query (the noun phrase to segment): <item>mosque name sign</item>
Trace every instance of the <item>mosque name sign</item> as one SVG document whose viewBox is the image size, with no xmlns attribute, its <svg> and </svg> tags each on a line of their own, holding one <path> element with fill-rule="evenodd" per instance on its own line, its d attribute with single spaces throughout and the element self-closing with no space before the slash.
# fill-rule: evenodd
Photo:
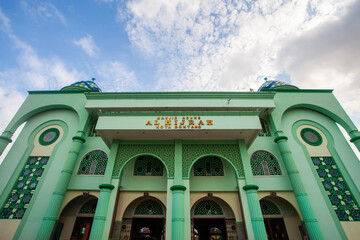
<svg viewBox="0 0 360 240">
<path fill-rule="evenodd" d="M 164 129 L 200 129 L 205 126 L 212 126 L 214 122 L 212 121 L 214 120 L 205 119 L 201 119 L 201 117 L 197 116 L 189 116 L 177 117 L 179 116 L 163 117 L 165 116 L 159 117 L 159 116 L 155 118 L 157 119 L 149 120 L 144 124 L 148 127 L 152 127 L 159 130 Z"/>
</svg>

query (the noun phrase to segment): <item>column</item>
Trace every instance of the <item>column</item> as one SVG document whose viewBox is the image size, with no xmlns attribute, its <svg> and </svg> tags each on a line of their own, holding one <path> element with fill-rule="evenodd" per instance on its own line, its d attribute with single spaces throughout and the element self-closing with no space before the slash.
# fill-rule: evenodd
<svg viewBox="0 0 360 240">
<path fill-rule="evenodd" d="M 350 137 L 351 137 L 350 142 L 352 142 L 357 148 L 359 152 L 360 150 L 360 135 L 359 131 L 353 131 L 349 133 Z"/>
<path fill-rule="evenodd" d="M 110 206 L 111 195 L 112 191 L 115 187 L 111 184 L 113 171 L 117 156 L 119 145 L 119 141 L 113 141 L 110 151 L 110 156 L 109 156 L 105 172 L 103 179 L 103 184 L 99 185 L 100 193 L 95 213 L 90 235 L 90 240 L 94 240 L 103 239 L 104 232 L 108 233 L 106 234 L 106 239 L 108 238 L 110 231 L 112 216 L 108 215 L 108 207 L 114 208 L 115 202 Z M 114 213 L 111 210 L 110 213 Z"/>
<path fill-rule="evenodd" d="M 58 179 L 57 183 L 46 212 L 41 225 L 36 239 L 40 239 L 47 240 L 49 239 L 51 235 L 60 210 L 61 205 L 67 189 L 75 164 L 79 154 L 80 149 L 85 141 L 84 137 L 83 139 L 84 132 L 80 131 L 78 133 L 79 136 L 75 136 L 72 138 L 73 142 L 69 151 L 63 168 Z"/>
<path fill-rule="evenodd" d="M 247 203 L 248 201 L 248 207 L 250 214 L 252 228 L 254 235 L 255 240 L 268 240 L 267 236 L 264 221 L 261 210 L 259 199 L 257 192 L 259 188 L 255 183 L 247 150 L 245 140 L 241 139 L 242 140 L 238 140 L 239 150 L 240 148 L 240 153 L 243 165 L 245 176 L 246 185 L 242 188 L 246 193 Z M 251 235 L 248 231 L 249 236 Z"/>
<path fill-rule="evenodd" d="M 185 227 L 184 210 L 185 212 L 184 205 L 184 192 L 187 188 L 183 185 L 182 178 L 182 140 L 175 140 L 175 146 L 174 181 L 174 185 L 169 188 L 172 192 L 172 240 L 183 240 L 185 235 Z"/>
<path fill-rule="evenodd" d="M 276 138 L 274 140 L 277 144 L 281 153 L 291 184 L 301 212 L 304 220 L 304 222 L 310 237 L 310 239 L 314 240 L 318 240 L 323 239 L 322 233 L 319 226 L 318 222 L 313 211 L 308 197 L 303 184 L 298 170 L 296 166 L 289 147 L 287 142 L 288 138 L 280 130 L 275 133 Z"/>
<path fill-rule="evenodd" d="M 0 157 L 7 146 L 8 144 L 12 142 L 11 138 L 13 134 L 9 131 L 5 131 L 1 134 L 0 139 Z"/>
</svg>

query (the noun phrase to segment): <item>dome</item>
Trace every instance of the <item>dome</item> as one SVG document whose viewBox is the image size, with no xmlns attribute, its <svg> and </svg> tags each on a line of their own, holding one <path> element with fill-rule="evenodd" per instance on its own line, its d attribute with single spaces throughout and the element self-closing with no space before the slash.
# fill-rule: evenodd
<svg viewBox="0 0 360 240">
<path fill-rule="evenodd" d="M 100 91 L 101 93 L 101 90 L 94 81 L 95 79 L 96 78 L 92 78 L 92 80 L 83 81 L 79 81 L 72 84 L 68 86 L 63 87 L 61 90 L 62 91 L 89 91 L 87 90 L 94 91 Z"/>
<path fill-rule="evenodd" d="M 265 78 L 266 82 L 262 84 L 258 90 L 258 91 L 269 90 L 273 90 L 275 91 L 279 89 L 299 89 L 299 88 L 293 85 L 291 85 L 285 82 L 277 80 L 267 80 L 267 78 Z"/>
</svg>

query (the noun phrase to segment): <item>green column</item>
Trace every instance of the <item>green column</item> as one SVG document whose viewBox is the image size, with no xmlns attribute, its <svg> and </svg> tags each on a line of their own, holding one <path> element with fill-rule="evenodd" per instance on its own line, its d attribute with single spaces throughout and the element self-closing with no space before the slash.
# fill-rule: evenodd
<svg viewBox="0 0 360 240">
<path fill-rule="evenodd" d="M 12 133 L 8 131 L 4 131 L 0 137 L 0 157 L 7 146 L 8 144 L 12 142 L 11 138 L 13 134 Z"/>
<path fill-rule="evenodd" d="M 184 210 L 185 212 L 184 205 L 184 192 L 187 187 L 183 186 L 182 177 L 182 140 L 175 140 L 175 146 L 174 181 L 174 185 L 170 189 L 172 192 L 172 240 L 183 240 L 185 235 L 185 227 Z"/>
<path fill-rule="evenodd" d="M 83 137 L 84 132 L 78 132 L 79 136 L 75 136 L 72 138 L 73 142 L 69 151 L 63 168 L 58 179 L 57 183 L 46 212 L 41 225 L 36 239 L 47 240 L 49 239 L 51 235 L 64 197 L 77 159 L 81 148 L 85 140 Z"/>
<path fill-rule="evenodd" d="M 184 207 L 184 192 L 186 189 L 186 187 L 182 185 L 174 185 L 170 188 L 173 196 L 172 201 L 172 240 L 184 240 L 185 230 Z"/>
<path fill-rule="evenodd" d="M 113 170 L 116 160 L 119 146 L 119 142 L 113 141 L 110 151 L 110 154 L 103 179 L 103 184 L 99 185 L 100 193 L 95 213 L 90 235 L 90 240 L 102 239 L 105 228 L 106 221 L 110 222 L 113 216 L 107 216 L 108 211 L 109 203 L 111 199 L 111 193 L 114 187 L 111 183 Z M 108 223 L 108 227 L 112 226 Z M 107 229 L 108 233 L 110 229 Z"/>
<path fill-rule="evenodd" d="M 250 213 L 251 222 L 255 239 L 258 240 L 268 240 L 267 236 L 264 221 L 261 210 L 259 199 L 257 192 L 259 188 L 255 183 L 254 178 L 252 172 L 250 161 L 245 142 L 246 141 L 242 139 L 238 141 L 239 148 L 244 170 L 246 184 L 243 188 L 245 191 L 248 204 L 248 208 Z"/>
<path fill-rule="evenodd" d="M 353 131 L 349 133 L 350 137 L 351 137 L 350 142 L 352 142 L 357 148 L 359 152 L 360 150 L 360 135 L 359 131 Z"/>
<path fill-rule="evenodd" d="M 107 215 L 108 207 L 110 199 L 111 192 L 114 187 L 113 185 L 109 184 L 101 184 L 100 186 L 99 184 L 100 192 L 100 193 L 95 213 L 94 220 L 92 226 L 90 237 L 90 240 L 95 240 L 102 239 L 105 223 Z"/>
<path fill-rule="evenodd" d="M 284 135 L 283 135 L 281 131 L 277 131 L 275 134 L 276 137 L 274 141 L 276 142 L 278 146 L 280 151 L 291 183 L 301 212 L 303 217 L 304 222 L 310 237 L 310 239 L 315 240 L 319 240 L 324 238 L 321 231 L 317 220 L 313 211 L 308 197 L 303 184 L 298 170 L 296 166 L 289 147 L 287 142 L 288 138 Z"/>
<path fill-rule="evenodd" d="M 245 190 L 248 203 L 249 210 L 255 239 L 258 240 L 267 240 L 266 228 L 265 227 L 264 221 L 261 210 L 259 199 L 257 192 L 257 190 L 260 188 L 256 185 L 246 185 L 242 188 Z"/>
</svg>

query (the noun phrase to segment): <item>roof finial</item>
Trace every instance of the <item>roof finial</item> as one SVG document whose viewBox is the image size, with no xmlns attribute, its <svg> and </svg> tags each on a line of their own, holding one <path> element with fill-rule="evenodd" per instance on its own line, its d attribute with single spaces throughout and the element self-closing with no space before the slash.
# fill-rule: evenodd
<svg viewBox="0 0 360 240">
<path fill-rule="evenodd" d="M 97 79 L 93 78 L 90 80 L 94 81 Z"/>
<path fill-rule="evenodd" d="M 269 79 L 266 77 L 263 79 L 266 81 Z"/>
</svg>

